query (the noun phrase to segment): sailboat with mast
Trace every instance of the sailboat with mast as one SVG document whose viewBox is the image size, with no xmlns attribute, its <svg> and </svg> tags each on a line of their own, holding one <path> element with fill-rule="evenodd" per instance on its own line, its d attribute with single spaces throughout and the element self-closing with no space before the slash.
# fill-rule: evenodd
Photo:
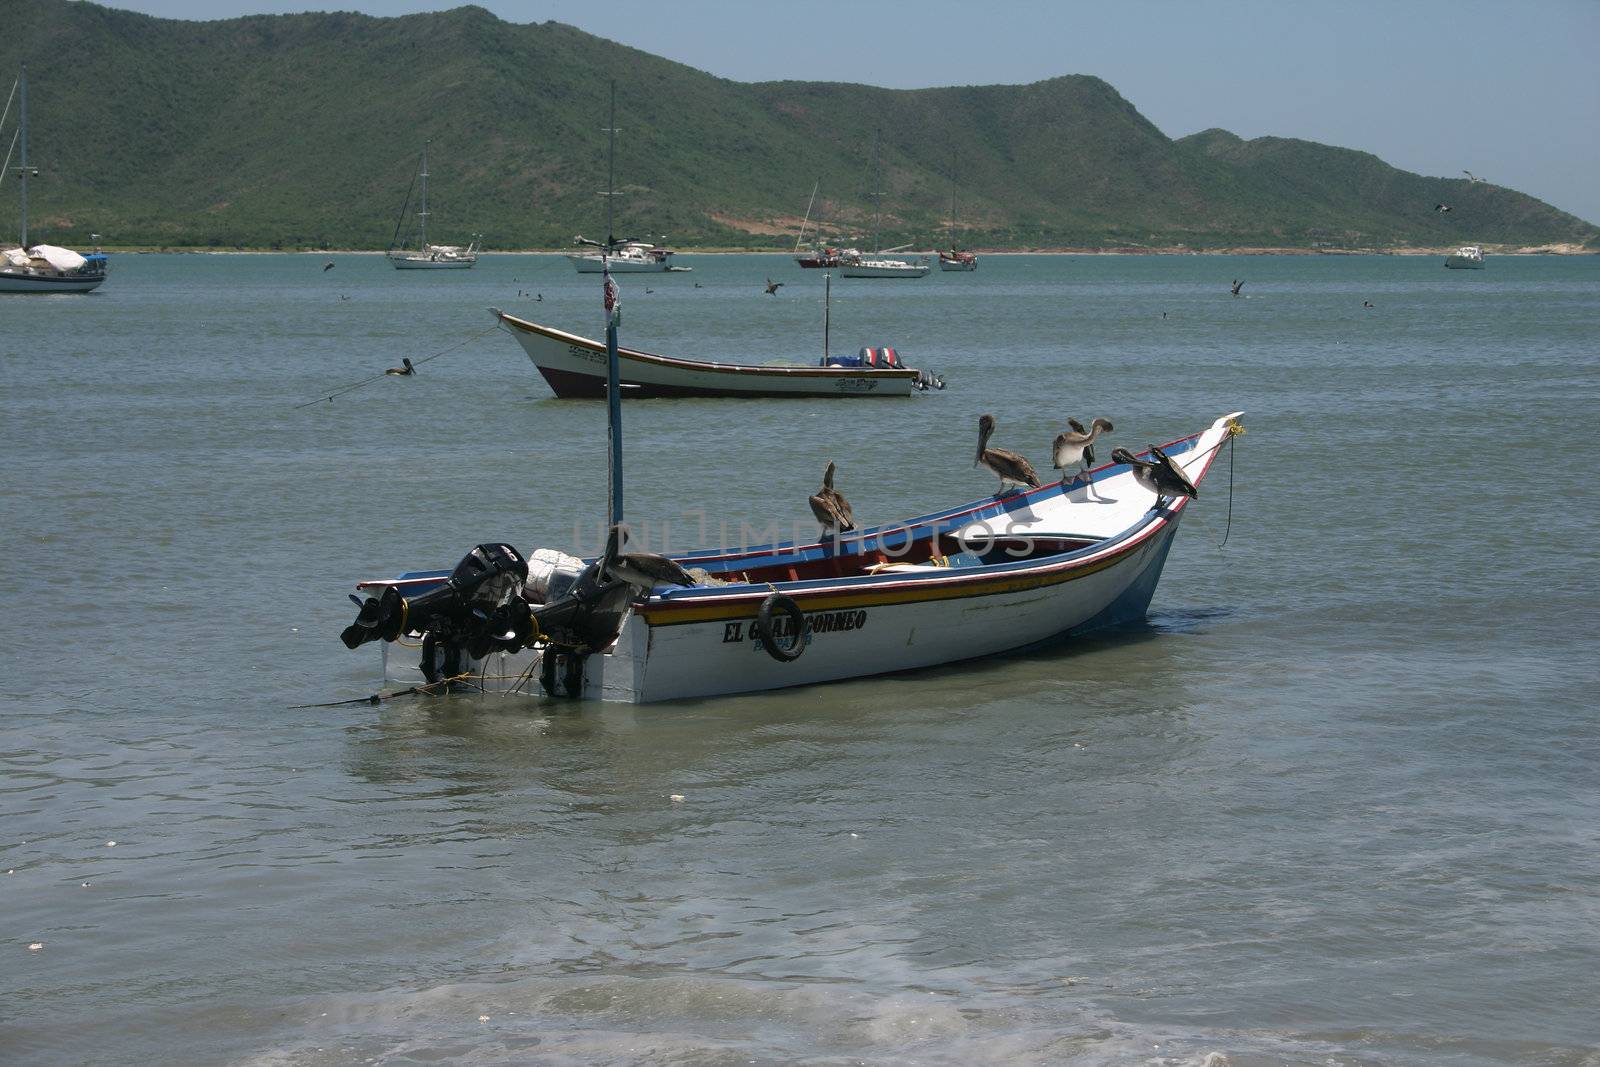
<svg viewBox="0 0 1600 1067">
<path fill-rule="evenodd" d="M 977 267 L 977 257 L 973 252 L 960 250 L 955 243 L 956 204 L 954 174 L 953 172 L 951 177 L 950 218 L 947 236 L 949 243 L 948 252 L 942 250 L 938 253 L 941 272 L 968 272 L 975 271 Z"/>
<path fill-rule="evenodd" d="M 11 148 L 20 148 L 18 171 L 20 191 L 20 240 L 18 244 L 0 243 L 0 293 L 90 292 L 104 282 L 107 272 L 107 256 L 97 251 L 86 256 L 67 248 L 46 244 L 29 245 L 28 191 L 30 178 L 37 175 L 37 169 L 30 165 L 28 156 L 27 71 L 24 65 L 0 116 L 0 131 L 3 127 L 13 101 L 18 102 L 19 114 L 17 130 L 0 171 L 0 181 L 11 172 Z"/>
<path fill-rule="evenodd" d="M 840 255 L 840 272 L 846 278 L 921 278 L 929 273 L 930 267 L 925 259 L 909 260 L 892 258 L 888 255 L 911 246 L 903 245 L 888 249 L 880 249 L 879 238 L 883 192 L 881 188 L 881 157 L 879 145 L 879 132 L 874 132 L 874 190 L 871 194 L 875 203 L 873 230 L 873 253 L 865 255 L 851 251 Z"/>
<path fill-rule="evenodd" d="M 427 238 L 427 225 L 430 214 L 428 206 L 428 143 L 425 142 L 421 153 L 418 172 L 414 179 L 414 185 L 420 180 L 419 208 L 417 212 L 416 249 L 408 249 L 409 240 L 399 244 L 399 238 L 411 200 L 409 190 L 396 227 L 394 246 L 386 255 L 395 269 L 469 269 L 477 262 L 479 235 L 473 235 L 473 241 L 467 246 L 439 245 L 429 244 Z"/>
<path fill-rule="evenodd" d="M 812 249 L 801 251 L 811 212 L 820 184 L 819 178 L 814 186 L 794 249 L 794 259 L 801 268 L 838 268 L 842 254 L 840 250 L 832 247 L 825 247 L 820 244 L 820 217 Z M 856 254 L 853 249 L 847 254 Z"/>
</svg>

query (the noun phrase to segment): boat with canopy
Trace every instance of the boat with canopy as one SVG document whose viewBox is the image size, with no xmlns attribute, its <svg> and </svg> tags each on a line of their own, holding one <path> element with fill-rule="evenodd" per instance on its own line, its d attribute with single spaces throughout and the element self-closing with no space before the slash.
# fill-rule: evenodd
<svg viewBox="0 0 1600 1067">
<path fill-rule="evenodd" d="M 11 173 L 11 149 L 19 148 L 18 178 L 20 207 L 20 241 L 16 244 L 0 244 L 0 293 L 85 293 L 93 290 L 106 281 L 108 258 L 98 251 L 85 255 L 64 247 L 50 244 L 29 244 L 29 180 L 39 172 L 29 164 L 27 71 L 24 65 L 0 115 L 0 130 L 3 130 L 13 101 L 19 106 L 17 130 L 0 169 L 0 180 Z"/>
</svg>

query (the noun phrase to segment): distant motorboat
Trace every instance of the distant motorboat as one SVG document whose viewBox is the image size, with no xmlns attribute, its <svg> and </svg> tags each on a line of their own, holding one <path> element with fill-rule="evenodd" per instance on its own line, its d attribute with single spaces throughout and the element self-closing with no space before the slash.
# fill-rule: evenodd
<svg viewBox="0 0 1600 1067">
<path fill-rule="evenodd" d="M 28 184 L 35 171 L 28 163 L 28 132 L 26 67 L 24 65 L 12 92 L 19 101 L 19 119 L 16 137 L 20 150 L 20 242 L 16 245 L 0 243 L 0 293 L 50 293 L 89 292 L 104 282 L 107 272 L 108 257 L 97 251 L 86 256 L 70 249 L 50 244 L 28 245 Z M 0 112 L 0 128 L 6 115 Z M 10 96 L 5 110 L 9 112 Z"/>
<path fill-rule="evenodd" d="M 592 253 L 576 253 L 565 256 L 579 273 L 604 273 L 607 267 L 612 274 L 639 273 L 687 272 L 693 269 L 672 264 L 673 251 L 635 238 L 612 238 L 606 244 L 580 236 L 575 237 L 575 243 L 593 246 L 600 250 Z"/>
<path fill-rule="evenodd" d="M 478 244 L 477 237 L 467 246 L 429 244 L 427 240 L 428 200 L 428 170 L 427 143 L 422 149 L 419 165 L 420 192 L 416 249 L 407 249 L 403 243 L 387 252 L 387 258 L 396 269 L 417 270 L 470 269 L 477 262 Z M 396 228 L 397 240 L 410 202 L 409 192 Z"/>
<path fill-rule="evenodd" d="M 1484 251 L 1478 246 L 1463 246 L 1454 253 L 1448 256 L 1445 262 L 1445 267 L 1453 269 L 1484 269 Z"/>
</svg>

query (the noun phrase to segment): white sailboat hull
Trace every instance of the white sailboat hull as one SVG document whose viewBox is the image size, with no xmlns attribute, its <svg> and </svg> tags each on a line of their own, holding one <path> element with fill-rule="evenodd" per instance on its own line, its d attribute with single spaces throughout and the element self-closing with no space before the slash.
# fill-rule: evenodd
<svg viewBox="0 0 1600 1067">
<path fill-rule="evenodd" d="M 406 270 L 423 270 L 468 269 L 475 265 L 476 258 L 464 259 L 437 260 L 424 257 L 403 257 L 391 256 L 390 261 L 395 269 Z"/>
<path fill-rule="evenodd" d="M 840 268 L 841 275 L 848 278 L 920 278 L 926 276 L 931 270 L 926 262 L 912 263 L 895 260 L 869 260 L 843 264 Z"/>
<path fill-rule="evenodd" d="M 99 287 L 105 280 L 105 274 L 82 276 L 53 276 L 12 271 L 0 270 L 0 293 L 87 293 Z"/>
</svg>

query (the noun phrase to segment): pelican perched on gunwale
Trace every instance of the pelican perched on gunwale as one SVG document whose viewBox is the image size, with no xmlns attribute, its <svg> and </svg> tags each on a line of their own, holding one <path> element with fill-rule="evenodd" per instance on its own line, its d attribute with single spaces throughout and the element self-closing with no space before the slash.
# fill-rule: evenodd
<svg viewBox="0 0 1600 1067">
<path fill-rule="evenodd" d="M 1032 465 L 1025 457 L 1007 450 L 987 447 L 987 443 L 996 426 L 994 416 L 985 413 L 979 420 L 979 436 L 974 466 L 982 466 L 996 475 L 1001 480 L 1000 493 L 1004 493 L 1008 483 L 1019 487 L 1038 488 L 1041 483 Z"/>
<path fill-rule="evenodd" d="M 850 504 L 834 487 L 835 463 L 829 460 L 825 470 L 822 489 L 809 497 L 809 503 L 815 517 L 823 529 L 823 535 L 834 534 L 856 529 Z"/>
<path fill-rule="evenodd" d="M 1111 456 L 1113 462 L 1129 465 L 1136 481 L 1156 495 L 1156 507 L 1162 507 L 1165 498 L 1183 496 L 1196 500 L 1199 492 L 1183 469 L 1158 447 L 1151 445 L 1148 450 L 1152 460 L 1142 460 L 1134 456 L 1124 448 L 1114 449 Z"/>
<path fill-rule="evenodd" d="M 625 528 L 619 524 L 612 527 L 599 568 L 602 577 L 619 579 L 647 593 L 659 585 L 677 585 L 691 587 L 698 584 L 680 565 L 664 556 L 646 552 L 621 552 L 627 536 Z"/>
<path fill-rule="evenodd" d="M 1087 430 L 1077 419 L 1068 419 L 1070 431 L 1059 434 L 1053 443 L 1053 467 L 1063 471 L 1062 482 L 1067 481 L 1067 468 L 1073 464 L 1079 464 L 1085 474 L 1095 463 L 1093 443 L 1100 434 L 1114 430 L 1113 424 L 1105 418 L 1097 417 L 1091 421 L 1091 429 Z"/>
</svg>

